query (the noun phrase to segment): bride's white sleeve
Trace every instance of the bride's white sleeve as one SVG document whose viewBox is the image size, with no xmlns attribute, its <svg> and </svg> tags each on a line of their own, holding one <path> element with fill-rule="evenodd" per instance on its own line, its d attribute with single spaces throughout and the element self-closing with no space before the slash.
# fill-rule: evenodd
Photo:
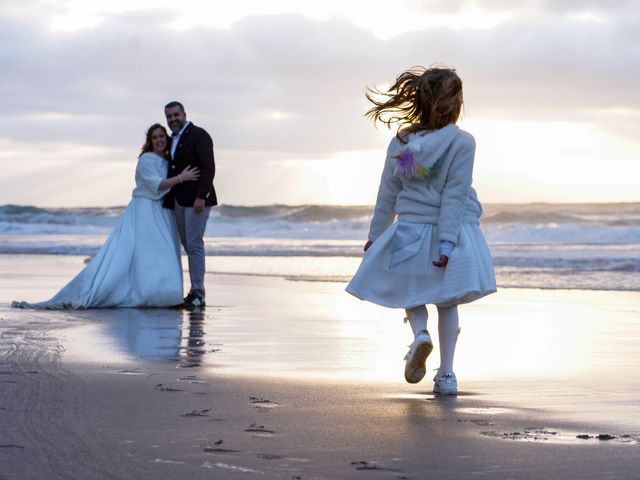
<svg viewBox="0 0 640 480">
<path fill-rule="evenodd" d="M 166 171 L 164 172 L 158 169 L 156 158 L 149 153 L 142 154 L 137 162 L 135 177 L 136 185 L 144 189 L 150 194 L 155 196 L 166 193 L 167 190 L 160 191 L 160 183 L 166 179 Z"/>
</svg>

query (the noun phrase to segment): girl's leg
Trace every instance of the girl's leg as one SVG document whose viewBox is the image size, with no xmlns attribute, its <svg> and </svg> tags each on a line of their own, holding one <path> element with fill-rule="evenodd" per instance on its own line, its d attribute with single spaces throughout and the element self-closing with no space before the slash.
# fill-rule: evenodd
<svg viewBox="0 0 640 480">
<path fill-rule="evenodd" d="M 427 330 L 427 323 L 428 313 L 425 305 L 421 305 L 419 306 L 405 309 L 406 315 L 412 329 L 415 338 L 422 330 Z"/>
<path fill-rule="evenodd" d="M 442 375 L 446 373 L 453 373 L 453 363 L 457 339 L 459 331 L 459 319 L 456 305 L 451 307 L 437 307 L 439 322 L 438 328 L 440 349 L 440 355 L 441 363 L 438 371 L 438 375 Z"/>
<path fill-rule="evenodd" d="M 406 309 L 407 319 L 410 324 L 414 334 L 414 340 L 409 347 L 409 351 L 405 357 L 405 378 L 408 383 L 416 383 L 423 379 L 426 373 L 426 360 L 433 348 L 433 344 L 429 335 L 426 330 L 427 318 L 427 310 L 425 305 Z"/>
</svg>

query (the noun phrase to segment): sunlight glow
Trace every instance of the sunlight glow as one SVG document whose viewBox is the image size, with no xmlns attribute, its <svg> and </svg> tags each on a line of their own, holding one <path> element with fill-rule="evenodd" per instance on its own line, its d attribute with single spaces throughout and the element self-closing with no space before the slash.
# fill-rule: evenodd
<svg viewBox="0 0 640 480">
<path fill-rule="evenodd" d="M 620 176 L 620 169 L 607 169 L 604 165 L 613 160 L 626 171 L 637 172 L 637 160 L 640 156 L 640 147 L 599 128 L 595 124 L 572 122 L 499 120 L 484 118 L 463 121 L 460 126 L 473 134 L 477 142 L 474 172 L 474 184 L 483 202 L 524 202 L 539 201 L 562 202 L 617 201 L 634 201 L 637 197 L 637 174 Z"/>
<path fill-rule="evenodd" d="M 460 127 L 472 133 L 477 143 L 474 173 L 474 185 L 483 203 L 549 201 L 554 202 L 625 201 L 637 200 L 637 173 L 621 176 L 619 170 L 603 168 L 607 161 L 613 161 L 629 173 L 638 172 L 637 160 L 640 156 L 640 146 L 588 123 L 503 120 L 488 118 L 476 118 L 461 122 Z M 285 187 L 288 195 L 298 198 L 300 202 L 361 205 L 375 202 L 386 146 L 394 132 L 383 127 L 376 129 L 380 141 L 377 149 L 336 153 L 328 158 L 318 159 L 293 159 L 274 161 L 274 167 L 293 180 Z"/>
<path fill-rule="evenodd" d="M 116 147 L 109 148 L 86 145 L 62 143 L 32 144 L 30 149 L 25 149 L 22 144 L 0 139 L 0 160 L 8 159 L 13 167 L 3 176 L 6 182 L 3 192 L 5 202 L 24 203 L 53 206 L 103 205 L 105 198 L 112 199 L 114 204 L 125 204 L 129 198 L 134 185 L 135 155 Z M 33 182 L 39 188 L 29 190 L 25 197 L 24 185 Z"/>
<path fill-rule="evenodd" d="M 277 162 L 281 168 L 287 169 L 295 180 L 290 183 L 288 189 L 296 189 L 296 194 L 302 203 L 353 204 L 370 204 L 374 202 L 376 197 L 381 170 L 384 164 L 384 146 L 379 150 L 355 151 L 337 153 L 326 159 L 302 159 Z"/>
<path fill-rule="evenodd" d="M 268 116 L 271 120 L 280 121 L 287 120 L 296 117 L 296 115 L 292 113 L 277 110 L 269 113 Z"/>
</svg>

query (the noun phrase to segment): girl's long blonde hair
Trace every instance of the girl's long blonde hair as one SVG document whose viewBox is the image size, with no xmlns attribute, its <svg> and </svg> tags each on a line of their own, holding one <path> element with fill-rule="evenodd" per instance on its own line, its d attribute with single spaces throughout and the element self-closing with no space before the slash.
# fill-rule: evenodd
<svg viewBox="0 0 640 480">
<path fill-rule="evenodd" d="M 402 73 L 396 78 L 395 82 L 388 90 L 384 91 L 375 88 L 368 88 L 365 94 L 367 98 L 374 106 L 367 111 L 365 116 L 370 117 L 375 123 L 379 122 L 391 127 L 392 124 L 398 124 L 397 138 L 402 141 L 408 134 L 422 130 L 435 130 L 457 121 L 460 115 L 463 103 L 462 81 L 453 68 L 433 66 L 428 68 L 420 67 L 414 67 Z"/>
</svg>

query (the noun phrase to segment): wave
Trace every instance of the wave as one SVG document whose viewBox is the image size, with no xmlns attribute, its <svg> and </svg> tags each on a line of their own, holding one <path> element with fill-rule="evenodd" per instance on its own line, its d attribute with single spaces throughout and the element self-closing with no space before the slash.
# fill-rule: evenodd
<svg viewBox="0 0 640 480">
<path fill-rule="evenodd" d="M 368 220 L 373 212 L 372 206 L 343 206 L 321 205 L 302 205 L 298 206 L 282 205 L 272 205 L 248 207 L 242 206 L 222 205 L 212 210 L 212 214 L 223 219 L 255 219 L 286 220 L 292 222 L 331 222 L 341 220 Z"/>
<path fill-rule="evenodd" d="M 538 244 L 552 243 L 583 244 L 640 243 L 640 203 L 622 204 L 555 205 L 551 204 L 504 205 L 488 204 L 482 222 L 489 243 Z M 243 238 L 362 240 L 367 237 L 372 206 L 292 205 L 238 206 L 222 205 L 213 209 L 206 233 L 206 237 Z M 31 206 L 5 205 L 0 207 L 0 242 L 8 235 L 46 236 L 55 235 L 106 235 L 115 225 L 124 207 L 76 208 L 43 208 Z"/>
<path fill-rule="evenodd" d="M 533 225 L 588 224 L 604 226 L 621 226 L 640 227 L 640 203 L 575 204 L 558 204 L 534 203 L 532 204 L 490 204 L 485 206 L 485 213 L 482 219 L 483 224 L 524 224 Z"/>
<path fill-rule="evenodd" d="M 486 204 L 483 220 L 486 223 L 515 223 L 536 224 L 559 223 L 583 223 L 640 225 L 640 203 L 630 203 L 580 204 L 549 204 L 543 203 L 521 204 Z M 278 204 L 254 206 L 239 206 L 222 204 L 212 210 L 212 216 L 228 219 L 280 219 L 295 222 L 327 222 L 339 220 L 348 220 L 369 219 L 373 211 L 373 205 L 356 206 L 324 205 L 305 204 L 301 205 L 286 205 Z M 119 216 L 125 206 L 70 208 L 47 208 L 9 204 L 0 206 L 0 221 L 39 223 L 59 222 L 64 223 L 93 218 L 99 222 L 101 218 L 113 219 Z"/>
<path fill-rule="evenodd" d="M 512 267 L 520 269 L 546 269 L 563 270 L 573 272 L 598 272 L 602 271 L 621 272 L 640 272 L 640 259 L 636 258 L 591 258 L 585 257 L 568 259 L 564 258 L 540 258 L 521 256 L 523 257 L 506 257 L 494 256 L 494 265 L 497 267 Z"/>
<path fill-rule="evenodd" d="M 640 226 L 614 226 L 578 224 L 573 223 L 559 224 L 483 224 L 483 231 L 489 243 L 532 244 L 634 244 L 640 243 Z"/>
</svg>

